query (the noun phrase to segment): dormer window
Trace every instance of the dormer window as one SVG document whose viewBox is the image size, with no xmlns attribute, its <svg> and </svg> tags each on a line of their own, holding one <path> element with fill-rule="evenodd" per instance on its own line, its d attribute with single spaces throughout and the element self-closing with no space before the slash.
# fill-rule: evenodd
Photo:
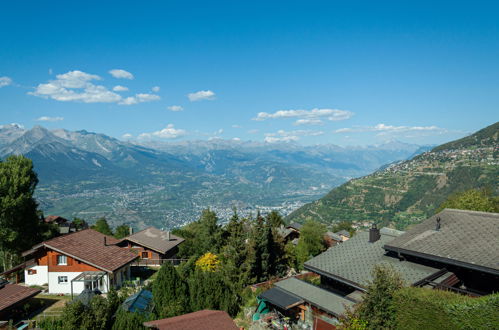
<svg viewBox="0 0 499 330">
<path fill-rule="evenodd" d="M 67 265 L 67 257 L 64 255 L 58 255 L 57 258 L 57 265 Z"/>
</svg>

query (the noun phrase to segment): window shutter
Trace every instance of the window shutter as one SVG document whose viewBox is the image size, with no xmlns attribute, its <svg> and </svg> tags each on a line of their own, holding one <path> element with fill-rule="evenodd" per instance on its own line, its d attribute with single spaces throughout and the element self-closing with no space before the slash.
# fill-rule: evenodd
<svg viewBox="0 0 499 330">
<path fill-rule="evenodd" d="M 71 257 L 67 257 L 67 265 L 69 266 L 73 265 L 73 259 Z"/>
<path fill-rule="evenodd" d="M 53 262 L 54 267 L 56 264 L 57 266 L 57 261 L 58 255 L 56 254 L 54 254 L 52 258 Z"/>
</svg>

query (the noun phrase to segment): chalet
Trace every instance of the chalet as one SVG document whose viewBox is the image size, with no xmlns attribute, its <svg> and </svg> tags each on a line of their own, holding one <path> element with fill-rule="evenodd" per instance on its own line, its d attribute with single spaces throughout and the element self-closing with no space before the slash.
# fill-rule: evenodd
<svg viewBox="0 0 499 330">
<path fill-rule="evenodd" d="M 405 232 L 387 228 L 378 229 L 375 224 L 368 232 L 360 232 L 346 241 L 305 262 L 304 268 L 320 275 L 320 287 L 297 279 L 287 279 L 276 283 L 274 287 L 260 295 L 264 302 L 282 313 L 287 314 L 299 322 L 307 323 L 315 328 L 320 322 L 322 328 L 332 328 L 340 315 L 344 312 L 344 307 L 360 301 L 372 277 L 372 270 L 375 265 L 389 265 L 399 273 L 407 285 L 449 290 L 473 296 L 491 293 L 499 290 L 499 230 L 499 214 L 491 213 L 447 209 Z"/>
<path fill-rule="evenodd" d="M 0 278 L 0 320 L 7 321 L 11 319 L 17 314 L 18 309 L 22 310 L 22 306 L 30 299 L 41 292 L 39 289 L 32 288 L 15 284 L 12 284 Z"/>
<path fill-rule="evenodd" d="M 146 322 L 144 324 L 145 327 L 161 330 L 171 329 L 182 330 L 238 330 L 238 328 L 229 315 L 225 311 L 207 310 L 203 310 L 195 312 L 169 318 Z"/>
<path fill-rule="evenodd" d="M 389 242 L 385 243 L 383 247 L 387 252 L 396 254 L 408 260 L 419 263 L 426 262 L 431 262 L 439 268 L 443 268 L 454 274 L 452 284 L 448 289 L 468 294 L 483 295 L 499 291 L 499 213 L 495 213 L 449 209 L 444 210 L 412 228 L 404 234 Z M 427 281 L 427 285 L 436 286 L 432 281 Z"/>
<path fill-rule="evenodd" d="M 30 250 L 23 253 L 24 258 L 30 258 L 25 264 L 25 281 L 27 285 L 48 285 L 48 292 L 56 294 L 79 294 L 85 289 L 106 292 L 112 287 L 120 287 L 130 276 L 130 266 L 139 257 L 134 253 L 116 245 L 119 241 L 114 238 L 91 229 L 86 229 L 49 240 L 36 245 Z"/>
<path fill-rule="evenodd" d="M 351 237 L 350 232 L 349 232 L 346 230 L 341 230 L 335 233 L 335 234 L 339 236 L 340 237 L 342 241 L 346 241 L 347 240 Z"/>
<path fill-rule="evenodd" d="M 300 231 L 302 227 L 302 225 L 298 223 L 294 222 L 285 227 L 283 226 L 280 227 L 279 230 L 280 235 L 284 238 L 285 243 L 292 241 L 294 245 L 295 244 L 296 245 L 300 236 Z"/>
<path fill-rule="evenodd" d="M 176 255 L 178 252 L 178 247 L 185 239 L 172 234 L 168 231 L 163 231 L 153 227 L 149 227 L 145 229 L 122 239 L 118 244 L 121 247 L 134 251 L 140 258 L 140 264 L 149 265 L 160 265 L 164 259 L 176 259 Z"/>
</svg>

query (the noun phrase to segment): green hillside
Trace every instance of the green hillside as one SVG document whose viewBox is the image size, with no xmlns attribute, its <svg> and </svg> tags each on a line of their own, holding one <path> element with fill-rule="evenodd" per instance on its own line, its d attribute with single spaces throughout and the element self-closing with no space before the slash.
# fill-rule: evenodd
<svg viewBox="0 0 499 330">
<path fill-rule="evenodd" d="M 357 222 L 375 221 L 384 225 L 392 224 L 400 230 L 433 214 L 440 204 L 446 200 L 450 194 L 469 189 L 487 187 L 498 193 L 499 164 L 498 155 L 499 122 L 466 137 L 437 147 L 410 160 L 395 164 L 367 176 L 352 180 L 331 191 L 321 199 L 305 205 L 288 216 L 287 220 L 302 222 L 309 218 L 328 223 L 332 223 L 346 220 Z"/>
</svg>

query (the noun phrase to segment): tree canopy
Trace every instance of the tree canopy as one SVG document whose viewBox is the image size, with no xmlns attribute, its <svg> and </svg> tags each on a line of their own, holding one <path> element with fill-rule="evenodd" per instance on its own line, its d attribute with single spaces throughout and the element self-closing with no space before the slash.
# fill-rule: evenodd
<svg viewBox="0 0 499 330">
<path fill-rule="evenodd" d="M 9 268 L 17 261 L 19 254 L 41 240 L 41 233 L 45 230 L 41 229 L 42 224 L 37 209 L 37 204 L 33 196 L 38 180 L 36 173 L 34 171 L 32 161 L 24 156 L 9 156 L 6 160 L 0 163 L 0 258 L 2 262 L 1 268 Z"/>
<path fill-rule="evenodd" d="M 470 189 L 453 195 L 448 198 L 439 208 L 436 212 L 439 212 L 445 208 L 450 208 L 457 209 L 478 211 L 489 212 L 499 212 L 499 197 L 493 195 L 492 191 L 488 189 Z"/>
<path fill-rule="evenodd" d="M 103 234 L 112 236 L 113 234 L 112 230 L 107 221 L 105 218 L 101 218 L 96 221 L 96 223 L 91 228 Z"/>
</svg>

